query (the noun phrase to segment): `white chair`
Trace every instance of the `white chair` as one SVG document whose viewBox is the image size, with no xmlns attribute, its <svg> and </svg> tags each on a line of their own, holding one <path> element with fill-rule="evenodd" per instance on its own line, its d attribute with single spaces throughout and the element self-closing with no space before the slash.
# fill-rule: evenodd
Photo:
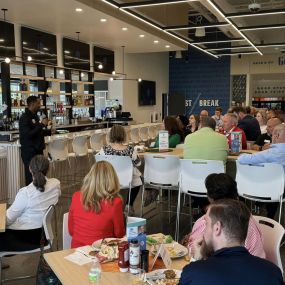
<svg viewBox="0 0 285 285">
<path fill-rule="evenodd" d="M 106 161 L 110 163 L 114 168 L 116 172 L 119 179 L 120 187 L 122 189 L 129 189 L 128 200 L 128 210 L 127 215 L 129 215 L 130 203 L 131 187 L 133 172 L 133 164 L 131 158 L 128 156 L 107 155 L 102 155 L 98 154 L 95 157 L 96 162 L 101 161 Z"/>
<path fill-rule="evenodd" d="M 94 151 L 92 152 L 96 152 L 100 151 L 101 148 L 104 143 L 104 134 L 102 133 L 97 133 L 93 134 L 90 138 L 90 143 L 91 149 Z"/>
<path fill-rule="evenodd" d="M 148 135 L 150 138 L 150 139 L 154 140 L 156 138 L 158 131 L 157 132 L 157 127 L 155 125 L 151 125 L 150 127 L 149 125 L 148 131 Z"/>
<path fill-rule="evenodd" d="M 236 179 L 239 197 L 240 196 L 253 201 L 266 202 L 280 202 L 279 216 L 278 220 L 280 224 L 282 207 L 284 188 L 284 183 L 285 183 L 283 166 L 279 164 L 270 163 L 266 163 L 258 165 L 240 164 L 237 160 L 236 164 L 237 168 Z"/>
<path fill-rule="evenodd" d="M 143 143 L 147 142 L 149 138 L 148 133 L 148 127 L 144 126 L 145 127 L 140 127 L 139 129 L 139 133 L 140 141 L 145 142 Z"/>
<path fill-rule="evenodd" d="M 130 139 L 132 144 L 138 144 L 140 142 L 139 129 L 140 128 L 131 128 L 130 131 Z"/>
<path fill-rule="evenodd" d="M 197 197 L 202 197 L 207 198 L 207 190 L 205 186 L 205 180 L 208 175 L 214 173 L 225 173 L 225 169 L 223 161 L 212 160 L 184 159 L 180 159 L 180 181 L 179 185 L 178 206 L 176 223 L 177 241 L 179 238 L 179 232 L 180 210 L 181 204 L 180 199 L 181 197 L 181 193 L 192 196 Z M 190 223 L 192 227 L 192 213 L 191 200 L 190 202 Z"/>
<path fill-rule="evenodd" d="M 43 250 L 52 250 L 52 248 L 54 237 L 52 226 L 52 221 L 55 210 L 55 209 L 54 205 L 51 205 L 48 209 L 43 218 L 43 228 L 47 242 L 47 245 L 44 246 Z M 7 281 L 16 280 L 28 279 L 29 278 L 33 278 L 36 276 L 22 276 L 10 279 L 8 279 L 2 280 L 2 258 L 6 256 L 27 254 L 39 252 L 41 251 L 40 244 L 39 247 L 32 250 L 22 251 L 12 251 L 0 252 L 0 284 L 1 284 Z"/>
<path fill-rule="evenodd" d="M 279 267 L 283 275 L 283 268 L 281 259 L 280 254 L 280 247 L 281 241 L 285 231 L 283 226 L 275 221 L 269 218 L 258 216 L 253 216 L 256 221 L 257 221 L 259 228 L 261 231 L 263 239 L 263 245 L 266 256 L 266 259 L 270 261 Z"/>
<path fill-rule="evenodd" d="M 68 249 L 72 248 L 71 247 L 71 242 L 72 238 L 70 234 L 69 235 L 68 224 L 68 217 L 69 213 L 67 212 L 68 213 L 64 213 L 63 218 L 63 229 L 62 236 L 63 246 L 63 250 Z"/>
<path fill-rule="evenodd" d="M 170 190 L 178 190 L 179 177 L 180 171 L 179 159 L 177 156 L 165 155 L 160 155 L 146 154 L 144 157 L 145 162 L 144 173 L 144 179 L 142 195 L 141 214 L 141 218 L 143 215 L 143 208 L 145 188 L 147 186 L 154 188 L 163 189 L 167 189 L 169 195 L 168 200 L 169 218 L 170 220 L 170 202 L 171 204 L 170 195 Z"/>
<path fill-rule="evenodd" d="M 73 150 L 76 156 L 87 156 L 88 154 L 87 136 L 83 135 L 84 136 L 75 136 L 72 142 L 72 144 Z"/>
</svg>

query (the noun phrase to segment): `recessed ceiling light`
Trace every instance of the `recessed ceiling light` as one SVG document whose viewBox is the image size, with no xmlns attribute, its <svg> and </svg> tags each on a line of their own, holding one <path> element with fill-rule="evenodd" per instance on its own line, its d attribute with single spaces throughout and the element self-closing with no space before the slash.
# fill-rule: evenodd
<svg viewBox="0 0 285 285">
<path fill-rule="evenodd" d="M 98 67 L 98 69 L 103 69 L 103 65 L 101 64 L 99 64 Z"/>
<path fill-rule="evenodd" d="M 85 75 L 82 71 L 81 73 L 81 77 L 84 77 Z"/>
<path fill-rule="evenodd" d="M 127 31 L 129 29 L 127 27 L 123 27 L 122 29 L 123 31 Z"/>
<path fill-rule="evenodd" d="M 82 12 L 84 10 L 81 8 L 76 8 L 75 11 L 78 12 Z"/>
<path fill-rule="evenodd" d="M 145 36 L 146 35 L 142 34 L 138 36 L 141 38 L 144 38 Z"/>
<path fill-rule="evenodd" d="M 66 54 L 70 54 L 70 51 L 66 50 L 63 52 Z"/>
<path fill-rule="evenodd" d="M 23 45 L 27 45 L 27 42 L 23 41 Z"/>
<path fill-rule="evenodd" d="M 108 20 L 104 18 L 103 18 L 99 20 L 102 22 L 106 22 Z"/>
<path fill-rule="evenodd" d="M 28 56 L 27 59 L 28 61 L 32 61 L 32 57 L 30 56 Z"/>
<path fill-rule="evenodd" d="M 6 57 L 4 61 L 5 61 L 5 63 L 9 64 L 11 61 L 9 57 Z"/>
<path fill-rule="evenodd" d="M 44 46 L 43 50 L 48 51 L 49 49 L 45 47 Z"/>
<path fill-rule="evenodd" d="M 160 42 L 158 40 L 154 40 L 155 45 L 156 44 Z"/>
<path fill-rule="evenodd" d="M 63 75 L 64 74 L 64 70 L 60 69 L 59 72 L 59 74 Z"/>
<path fill-rule="evenodd" d="M 165 45 L 166 48 L 170 48 L 170 45 Z"/>
<path fill-rule="evenodd" d="M 4 42 L 5 40 L 1 38 L 0 41 L 0 42 Z"/>
</svg>

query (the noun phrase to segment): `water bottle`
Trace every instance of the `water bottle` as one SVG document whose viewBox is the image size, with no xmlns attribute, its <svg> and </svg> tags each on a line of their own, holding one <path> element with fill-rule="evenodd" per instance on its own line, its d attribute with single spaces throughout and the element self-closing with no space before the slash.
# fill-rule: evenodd
<svg viewBox="0 0 285 285">
<path fill-rule="evenodd" d="M 99 285 L 100 278 L 101 274 L 101 266 L 98 260 L 99 259 L 94 259 L 91 266 L 89 273 L 89 285 Z"/>
</svg>

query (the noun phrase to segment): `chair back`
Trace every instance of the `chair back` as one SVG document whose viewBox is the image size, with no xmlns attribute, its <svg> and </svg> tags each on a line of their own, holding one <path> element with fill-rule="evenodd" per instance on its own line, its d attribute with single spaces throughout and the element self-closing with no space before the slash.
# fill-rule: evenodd
<svg viewBox="0 0 285 285">
<path fill-rule="evenodd" d="M 147 141 L 149 137 L 148 134 L 148 127 L 144 126 L 146 127 L 143 127 L 139 128 L 139 136 L 141 141 Z"/>
<path fill-rule="evenodd" d="M 283 268 L 281 259 L 280 254 L 280 247 L 281 241 L 285 231 L 283 226 L 274 220 L 266 217 L 258 216 L 253 216 L 257 223 L 262 234 L 263 240 L 263 245 L 266 256 L 266 259 L 270 261 L 279 267 L 283 274 Z"/>
<path fill-rule="evenodd" d="M 139 128 L 131 128 L 130 133 L 131 142 L 137 144 L 135 143 L 139 143 L 140 139 L 139 132 Z"/>
<path fill-rule="evenodd" d="M 62 236 L 63 246 L 63 250 L 68 249 L 72 248 L 71 247 L 71 240 L 72 238 L 70 234 L 69 235 L 68 224 L 68 217 L 69 213 L 67 212 L 68 213 L 64 213 L 63 218 L 63 229 Z"/>
<path fill-rule="evenodd" d="M 148 131 L 148 135 L 150 138 L 151 139 L 155 139 L 157 135 L 158 131 L 157 132 L 157 127 L 153 125 L 151 125 L 150 127 L 149 125 Z"/>
<path fill-rule="evenodd" d="M 48 240 L 50 247 L 52 246 L 54 238 L 54 235 L 52 226 L 52 222 L 53 216 L 55 212 L 55 206 L 53 205 L 51 205 L 46 212 L 43 218 L 43 226 L 46 238 Z"/>
<path fill-rule="evenodd" d="M 68 156 L 68 140 L 66 139 L 55 139 L 48 144 L 48 151 L 52 159 L 52 161 L 62 161 L 67 160 Z"/>
<path fill-rule="evenodd" d="M 114 168 L 116 172 L 119 179 L 120 187 L 122 189 L 128 188 L 129 190 L 132 181 L 133 171 L 133 164 L 131 158 L 128 156 L 107 155 L 102 155 L 98 154 L 96 155 L 95 156 L 95 160 L 96 162 L 101 161 L 106 161 L 110 163 Z"/>
<path fill-rule="evenodd" d="M 180 159 L 181 174 L 180 177 L 180 191 L 184 193 L 188 194 L 192 196 L 203 197 L 207 197 L 207 190 L 205 186 L 205 180 L 208 175 L 214 173 L 225 173 L 225 169 L 223 161 L 210 160 L 186 159 Z"/>
<path fill-rule="evenodd" d="M 104 136 L 104 134 L 102 133 L 97 133 L 93 134 L 90 138 L 90 145 L 93 151 L 99 151 L 101 148 L 103 144 Z"/>
<path fill-rule="evenodd" d="M 78 136 L 74 137 L 73 142 L 72 141 L 73 150 L 76 156 L 84 156 L 88 154 L 87 136 L 83 135 L 84 136 Z"/>
<path fill-rule="evenodd" d="M 256 201 L 271 202 L 280 202 L 282 196 L 284 191 L 284 173 L 283 166 L 279 164 L 270 163 L 266 163 L 258 165 L 241 164 L 237 161 L 236 163 L 237 167 L 236 179 L 238 191 L 238 194 L 244 198 Z"/>
<path fill-rule="evenodd" d="M 145 161 L 144 174 L 144 183 L 168 187 L 174 186 L 178 186 L 180 170 L 179 159 L 177 156 L 165 155 L 160 155 L 146 154 L 144 157 Z"/>
</svg>

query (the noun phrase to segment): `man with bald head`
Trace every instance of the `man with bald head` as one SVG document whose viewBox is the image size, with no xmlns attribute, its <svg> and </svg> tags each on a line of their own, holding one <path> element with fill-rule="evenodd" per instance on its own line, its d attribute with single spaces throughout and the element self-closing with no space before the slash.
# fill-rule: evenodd
<svg viewBox="0 0 285 285">
<path fill-rule="evenodd" d="M 209 115 L 208 111 L 204 109 L 204 111 L 203 109 L 200 113 L 200 122 L 201 120 L 201 119 L 209 116 Z"/>
<path fill-rule="evenodd" d="M 272 143 L 269 148 L 263 151 L 258 152 L 254 154 L 244 154 L 238 157 L 238 162 L 241 164 L 247 164 L 256 165 L 264 163 L 272 163 L 281 164 L 285 170 L 285 124 L 279 124 L 274 128 L 272 136 Z M 273 219 L 275 215 L 279 203 L 266 203 L 267 213 L 268 217 Z"/>
<path fill-rule="evenodd" d="M 267 133 L 263 134 L 260 135 L 255 142 L 252 147 L 253 150 L 265 150 L 269 148 L 272 141 L 272 135 L 274 128 L 278 125 L 282 123 L 282 122 L 279 118 L 275 117 L 276 118 L 272 118 L 267 121 L 267 129 L 266 127 Z"/>
</svg>

